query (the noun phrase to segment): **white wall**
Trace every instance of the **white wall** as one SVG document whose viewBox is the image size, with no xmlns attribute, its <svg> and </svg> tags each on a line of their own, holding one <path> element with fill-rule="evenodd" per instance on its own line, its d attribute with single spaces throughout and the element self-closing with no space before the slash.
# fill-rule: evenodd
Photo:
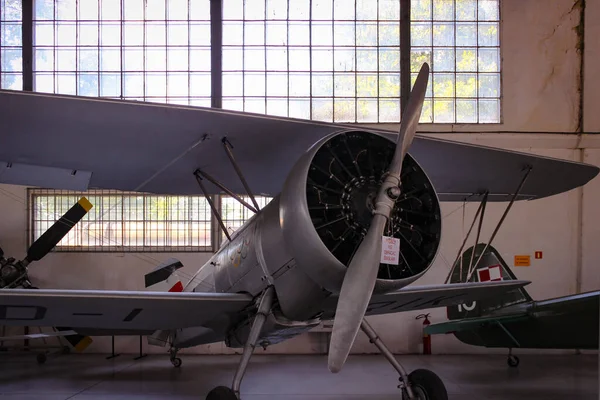
<svg viewBox="0 0 600 400">
<path fill-rule="evenodd" d="M 430 132 L 434 136 L 505 148 L 571 160 L 581 160 L 600 166 L 600 137 L 585 135 L 535 134 L 526 132 L 576 132 L 579 123 L 580 103 L 579 85 L 581 60 L 577 50 L 578 37 L 575 28 L 580 20 L 580 7 L 574 7 L 573 0 L 557 0 L 549 3 L 545 0 L 503 0 L 502 4 L 503 102 L 503 123 L 486 126 L 462 125 L 422 126 L 421 130 Z M 546 199 L 515 204 L 494 244 L 509 263 L 515 254 L 532 254 L 537 250 L 543 251 L 543 260 L 533 260 L 531 267 L 512 268 L 517 276 L 534 282 L 526 288 L 534 299 L 540 299 L 577 293 L 578 268 L 583 291 L 600 289 L 600 247 L 596 244 L 600 236 L 600 215 L 596 209 L 600 199 L 600 177 L 582 188 Z M 49 288 L 116 289 L 137 290 L 143 288 L 143 274 L 166 258 L 176 255 L 186 266 L 186 272 L 191 273 L 208 258 L 208 254 L 75 254 L 53 253 L 31 268 L 31 275 L 37 286 Z M 600 132 L 600 51 L 595 43 L 600 34 L 600 3 L 588 1 L 586 12 L 586 34 L 584 104 L 584 128 L 586 132 Z M 0 186 L 0 244 L 9 255 L 20 256 L 25 252 L 27 218 L 24 187 Z M 467 205 L 465 220 L 460 209 L 443 220 L 443 236 L 440 253 L 435 263 L 418 284 L 434 284 L 443 283 L 478 204 Z M 414 321 L 415 312 L 369 318 L 371 322 L 395 352 L 417 352 L 421 335 L 421 321 Z M 325 348 L 324 338 L 316 334 L 307 334 L 271 348 L 266 351 L 299 353 L 322 352 Z M 433 349 L 435 353 L 468 352 L 486 352 L 490 350 L 465 345 L 448 335 L 433 337 Z M 506 204 L 489 204 L 482 239 L 488 239 Z M 137 352 L 136 338 L 117 338 L 117 351 Z M 211 353 L 232 352 L 220 343 L 188 350 L 195 353 Z M 354 352 L 372 352 L 375 348 L 360 334 L 354 348 Z M 109 340 L 98 338 L 90 351 L 108 351 Z M 430 310 L 434 322 L 445 321 L 445 309 Z M 444 215 L 456 210 L 461 204 L 447 203 L 442 205 Z M 486 131 L 523 132 L 519 133 L 483 133 Z M 145 351 L 159 351 L 163 349 L 147 348 L 144 343 Z"/>
</svg>

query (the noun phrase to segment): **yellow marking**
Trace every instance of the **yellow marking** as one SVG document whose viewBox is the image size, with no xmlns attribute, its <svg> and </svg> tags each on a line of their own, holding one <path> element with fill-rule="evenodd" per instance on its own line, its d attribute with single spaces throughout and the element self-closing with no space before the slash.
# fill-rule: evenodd
<svg viewBox="0 0 600 400">
<path fill-rule="evenodd" d="M 89 211 L 93 206 L 86 197 L 82 197 L 78 202 L 79 205 L 83 207 L 86 212 L 90 212 Z"/>
<path fill-rule="evenodd" d="M 89 336 L 85 336 L 82 340 L 79 341 L 75 347 L 75 349 L 77 352 L 81 352 L 85 350 L 93 341 Z"/>
<path fill-rule="evenodd" d="M 530 255 L 515 255 L 514 258 L 514 266 L 517 267 L 529 267 L 531 262 L 530 261 Z"/>
</svg>

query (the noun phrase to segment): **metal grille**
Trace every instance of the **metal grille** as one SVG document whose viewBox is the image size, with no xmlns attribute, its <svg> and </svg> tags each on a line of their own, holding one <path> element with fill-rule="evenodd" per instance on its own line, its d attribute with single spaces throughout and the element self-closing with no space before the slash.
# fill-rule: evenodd
<svg viewBox="0 0 600 400">
<path fill-rule="evenodd" d="M 91 96 L 202 106 L 210 106 L 211 84 L 210 69 L 210 0 L 36 0 L 34 14 L 34 85 L 36 91 Z"/>
<path fill-rule="evenodd" d="M 224 224 L 230 234 L 234 232 L 239 228 L 250 218 L 254 215 L 254 213 L 230 196 L 221 196 L 221 213 Z M 264 196 L 254 196 L 261 210 L 272 200 L 272 197 Z M 242 199 L 250 204 L 252 204 L 251 200 L 249 196 L 241 196 Z M 222 241 L 225 237 L 224 232 L 222 234 Z"/>
<path fill-rule="evenodd" d="M 205 198 L 201 196 L 164 196 L 103 190 L 78 193 L 69 191 L 30 189 L 30 202 L 32 221 L 30 241 L 37 239 L 83 195 L 94 205 L 90 211 L 55 248 L 59 251 L 96 251 L 161 252 L 212 251 L 211 238 L 211 212 Z"/>
<path fill-rule="evenodd" d="M 223 49 L 223 108 L 334 122 L 398 122 L 400 111 L 400 21 L 400 0 L 290 0 L 286 1 L 248 0 L 226 0 L 224 8 Z"/>
<path fill-rule="evenodd" d="M 22 70 L 23 66 L 22 57 L 22 11 L 21 0 L 0 0 L 0 89 L 23 90 Z"/>
<path fill-rule="evenodd" d="M 501 123 L 500 102 L 501 94 L 500 29 L 499 0 L 411 0 L 411 70 L 413 83 L 422 62 L 427 61 L 433 67 L 420 123 Z"/>
</svg>

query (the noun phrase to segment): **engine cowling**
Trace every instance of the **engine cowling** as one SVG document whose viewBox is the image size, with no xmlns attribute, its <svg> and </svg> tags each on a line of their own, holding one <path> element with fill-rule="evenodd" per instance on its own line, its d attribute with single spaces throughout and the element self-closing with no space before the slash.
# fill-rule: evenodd
<svg viewBox="0 0 600 400">
<path fill-rule="evenodd" d="M 280 196 L 280 220 L 285 241 L 297 263 L 309 277 L 328 291 L 336 293 L 340 290 L 347 266 L 370 226 L 374 200 L 394 153 L 395 143 L 387 138 L 374 133 L 359 131 L 349 131 L 329 135 L 312 146 L 298 161 L 288 176 Z M 400 239 L 400 265 L 380 264 L 374 292 L 380 293 L 406 286 L 424 274 L 433 262 L 437 253 L 441 236 L 441 219 L 439 202 L 435 190 L 425 172 L 409 154 L 404 158 L 401 181 L 402 194 L 397 201 L 386 228 L 386 235 Z"/>
</svg>

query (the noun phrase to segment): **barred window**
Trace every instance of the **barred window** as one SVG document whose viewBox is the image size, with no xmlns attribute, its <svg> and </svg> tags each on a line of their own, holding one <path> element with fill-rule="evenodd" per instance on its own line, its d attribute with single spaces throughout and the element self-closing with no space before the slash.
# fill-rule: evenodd
<svg viewBox="0 0 600 400">
<path fill-rule="evenodd" d="M 334 122 L 390 122 L 399 120 L 400 104 L 400 8 L 398 0 L 296 0 L 292 1 L 242 0 L 226 0 L 224 8 L 223 53 L 223 108 Z"/>
<path fill-rule="evenodd" d="M 34 14 L 34 87 L 36 91 L 91 96 L 202 106 L 210 106 L 211 85 L 210 72 L 210 0 L 84 0 L 36 0 Z"/>
<path fill-rule="evenodd" d="M 500 106 L 501 90 L 500 67 L 500 55 L 499 0 L 411 0 L 411 70 L 413 84 L 422 62 L 428 62 L 431 67 L 430 81 L 420 122 L 425 123 L 497 123 L 501 121 Z"/>
<path fill-rule="evenodd" d="M 211 37 L 210 0 L 36 0 L 34 9 L 33 82 L 36 91 L 202 106 L 211 106 L 211 85 L 222 78 L 222 97 L 212 99 L 227 109 L 334 122 L 382 123 L 399 122 L 401 74 L 412 74 L 413 81 L 423 60 L 431 63 L 432 73 L 421 119 L 421 123 L 501 123 L 500 0 L 415 0 L 411 2 L 410 21 L 401 19 L 399 0 L 223 0 L 222 51 L 222 77 L 211 76 Z M 0 69 L 1 87 L 22 88 L 20 0 L 0 0 Z M 410 67 L 401 72 L 400 25 L 411 23 Z"/>
<path fill-rule="evenodd" d="M 31 225 L 30 241 L 36 240 L 74 204 L 84 195 L 94 206 L 55 248 L 59 251 L 174 251 L 180 252 L 191 251 L 212 251 L 211 238 L 211 209 L 203 196 L 161 196 L 137 193 L 127 193 L 112 191 L 93 191 L 82 193 L 53 190 L 30 189 Z"/>
<path fill-rule="evenodd" d="M 246 0 L 226 0 L 224 8 L 223 53 L 223 108 L 333 122 L 398 122 L 400 118 L 400 0 L 298 0 L 290 1 Z M 411 70 L 413 82 L 422 63 L 426 61 L 432 66 L 432 74 L 421 119 L 421 123 L 500 123 L 500 75 L 499 0 L 413 0 L 411 8 Z"/>
<path fill-rule="evenodd" d="M 0 0 L 0 89 L 23 90 L 22 72 L 23 68 L 22 53 L 22 13 L 21 0 Z"/>
</svg>

